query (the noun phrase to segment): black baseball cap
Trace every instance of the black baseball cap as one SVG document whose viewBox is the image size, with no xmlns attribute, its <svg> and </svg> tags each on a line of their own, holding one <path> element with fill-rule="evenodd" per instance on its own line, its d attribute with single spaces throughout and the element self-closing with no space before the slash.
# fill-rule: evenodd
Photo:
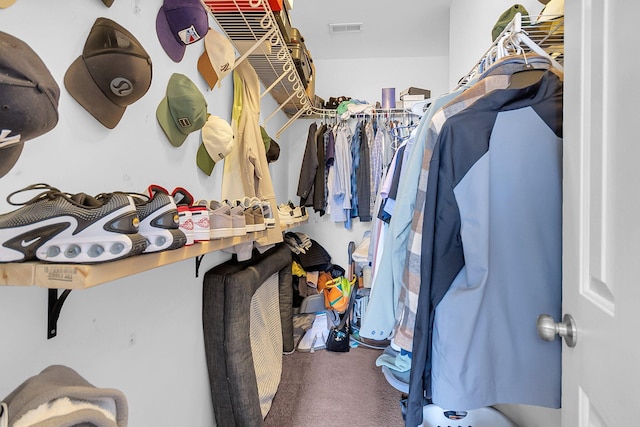
<svg viewBox="0 0 640 427">
<path fill-rule="evenodd" d="M 16 163 L 22 151 L 24 142 L 37 137 L 49 131 L 55 127 L 58 121 L 58 104 L 60 93 L 60 89 L 50 72 L 40 57 L 26 43 L 12 35 L 0 31 L 0 177 L 4 176 Z"/>
<path fill-rule="evenodd" d="M 127 107 L 146 94 L 151 84 L 152 76 L 152 62 L 149 55 L 133 35 L 119 24 L 109 19 L 100 17 L 95 22 L 85 43 L 82 54 L 71 65 L 65 74 L 64 81 L 65 86 L 74 99 L 107 128 L 113 129 L 120 121 Z"/>
</svg>

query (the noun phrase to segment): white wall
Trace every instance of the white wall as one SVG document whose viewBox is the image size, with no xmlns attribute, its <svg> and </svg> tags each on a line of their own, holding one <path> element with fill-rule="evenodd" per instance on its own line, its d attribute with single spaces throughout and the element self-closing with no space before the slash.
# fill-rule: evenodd
<svg viewBox="0 0 640 427">
<path fill-rule="evenodd" d="M 164 53 L 156 37 L 155 18 L 162 1 L 118 0 L 109 9 L 100 1 L 57 0 L 52 2 L 19 1 L 7 9 L 0 9 L 0 29 L 25 41 L 35 50 L 47 65 L 61 89 L 58 124 L 51 132 L 28 142 L 16 166 L 0 180 L 0 213 L 16 209 L 3 200 L 12 191 L 43 181 L 69 193 L 84 192 L 91 194 L 118 190 L 144 193 L 149 184 L 159 184 L 171 190 L 179 185 L 185 187 L 197 198 L 220 199 L 222 163 L 216 166 L 211 177 L 201 172 L 194 163 L 199 141 L 198 133 L 191 134 L 181 148 L 171 146 L 155 119 L 156 106 L 164 96 L 168 79 L 175 71 L 189 76 L 206 96 L 209 112 L 229 120 L 232 101 L 232 77 L 227 77 L 220 87 L 210 91 L 196 70 L 196 62 L 203 48 L 202 44 L 190 45 L 183 61 L 177 65 Z M 205 256 L 200 269 L 200 277 L 196 278 L 194 258 L 85 290 L 73 291 L 62 309 L 57 338 L 46 340 L 47 308 L 47 290 L 0 285 L 0 400 L 24 380 L 53 363 L 71 366 L 95 386 L 117 388 L 126 394 L 129 405 L 129 426 L 214 426 L 202 335 L 201 311 L 202 277 L 207 270 L 231 256 L 219 251 Z M 80 106 L 64 88 L 63 79 L 68 66 L 79 56 L 93 23 L 99 16 L 112 19 L 133 33 L 151 56 L 153 63 L 153 80 L 149 93 L 128 108 L 119 124 L 112 130 L 105 128 Z M 286 193 L 286 156 L 284 152 L 279 161 L 271 165 L 277 195 Z M 286 117 L 281 112 L 265 127 L 272 136 L 285 123 Z M 262 101 L 263 117 L 267 117 L 277 106 L 270 96 Z"/>
<path fill-rule="evenodd" d="M 431 90 L 432 96 L 447 93 L 448 57 L 418 57 L 414 58 L 375 58 L 340 60 L 315 60 L 317 77 L 316 93 L 327 101 L 331 95 L 335 97 L 343 95 L 373 103 L 381 100 L 381 88 L 386 87 L 396 87 L 396 96 L 404 89 L 412 86 Z M 300 227 L 296 230 L 307 234 L 324 246 L 332 256 L 333 262 L 346 268 L 348 264 L 347 247 L 349 241 L 360 242 L 365 231 L 370 229 L 371 223 L 361 223 L 355 218 L 353 222 L 353 230 L 347 231 L 342 223 L 333 223 L 328 215 L 321 217 L 310 208 L 310 218 L 308 224 Z M 286 199 L 292 200 L 295 204 L 299 204 L 299 198 L 296 194 L 298 181 L 308 130 L 311 120 L 298 120 L 284 134 L 284 139 L 289 155 L 289 178 Z"/>
<path fill-rule="evenodd" d="M 500 15 L 506 10 L 516 3 L 523 5 L 530 15 L 538 15 L 545 6 L 537 0 L 523 0 L 515 2 L 511 0 L 493 0 L 480 2 L 472 0 L 451 0 L 450 13 L 450 26 L 449 87 L 453 88 L 461 78 L 467 74 L 491 45 L 492 41 L 491 32 Z"/>
<path fill-rule="evenodd" d="M 452 0 L 450 12 L 450 48 L 449 65 L 450 69 L 449 82 L 449 87 L 455 87 L 456 83 L 469 71 L 489 48 L 492 42 L 491 31 L 499 16 L 515 3 L 510 0 L 495 0 L 480 2 L 472 0 Z M 521 427 L 560 427 L 560 410 L 531 406 L 517 405 L 497 405 L 498 409 L 502 411 Z M 543 8 L 543 4 L 535 0 L 523 0 L 518 2 L 523 5 L 530 15 L 538 15 Z"/>
</svg>

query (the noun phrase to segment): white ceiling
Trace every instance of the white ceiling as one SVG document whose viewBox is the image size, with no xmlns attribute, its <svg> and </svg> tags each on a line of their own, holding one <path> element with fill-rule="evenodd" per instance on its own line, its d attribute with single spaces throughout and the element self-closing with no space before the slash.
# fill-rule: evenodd
<svg viewBox="0 0 640 427">
<path fill-rule="evenodd" d="M 294 0 L 293 9 L 289 11 L 292 26 L 299 29 L 314 60 L 321 59 L 444 56 L 449 56 L 449 10 L 450 0 Z M 362 33 L 330 34 L 329 23 L 362 23 Z"/>
</svg>

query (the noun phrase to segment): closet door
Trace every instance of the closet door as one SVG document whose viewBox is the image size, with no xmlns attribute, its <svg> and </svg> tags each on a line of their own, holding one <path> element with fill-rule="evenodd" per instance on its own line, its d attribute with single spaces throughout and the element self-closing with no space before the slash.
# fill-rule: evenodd
<svg viewBox="0 0 640 427">
<path fill-rule="evenodd" d="M 640 58 L 638 53 L 637 18 L 640 14 L 640 1 L 576 0 L 566 2 L 564 141 L 563 269 L 563 310 L 574 317 L 577 328 L 577 340 L 574 348 L 563 344 L 562 427 L 639 425 L 637 411 L 640 406 L 640 342 L 638 331 L 640 321 L 640 142 L 638 136 L 640 88 L 639 84 Z"/>
</svg>

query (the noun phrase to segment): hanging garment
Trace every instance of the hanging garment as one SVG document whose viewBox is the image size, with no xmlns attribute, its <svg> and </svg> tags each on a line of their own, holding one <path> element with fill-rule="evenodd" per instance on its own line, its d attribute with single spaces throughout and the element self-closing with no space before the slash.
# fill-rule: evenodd
<svg viewBox="0 0 640 427">
<path fill-rule="evenodd" d="M 260 111 L 260 84 L 257 74 L 249 62 L 243 61 L 234 70 L 234 101 L 232 111 L 232 125 L 236 142 L 224 161 L 224 170 L 222 180 L 222 198 L 228 200 L 241 199 L 245 197 L 256 197 L 271 204 L 271 209 L 275 212 L 276 204 L 274 191 L 259 123 Z M 267 230 L 267 234 L 256 241 L 256 247 L 261 251 L 265 250 L 272 246 L 267 242 L 273 243 L 282 241 L 282 234 L 275 228 Z M 249 241 L 248 244 L 237 245 L 236 250 L 240 260 L 250 259 L 252 245 Z"/>
<path fill-rule="evenodd" d="M 325 212 L 330 214 L 331 210 L 331 197 L 330 197 L 333 179 L 330 175 L 333 168 L 335 157 L 335 127 L 329 126 L 324 136 L 325 140 L 325 163 L 324 167 L 325 183 L 325 191 L 324 195 L 325 203 Z"/>
<path fill-rule="evenodd" d="M 369 145 L 370 141 L 368 138 L 370 134 L 367 130 L 371 125 L 371 121 L 365 121 L 361 127 L 361 139 L 359 149 L 359 166 L 357 170 L 358 204 L 358 217 L 361 222 L 371 222 L 371 213 L 370 204 L 371 200 L 370 173 L 370 162 Z"/>
<path fill-rule="evenodd" d="M 314 188 L 315 178 L 318 166 L 318 159 L 316 139 L 317 128 L 317 124 L 314 122 L 309 126 L 307 140 L 298 182 L 297 194 L 300 198 L 300 206 L 313 206 Z"/>
<path fill-rule="evenodd" d="M 422 229 L 429 166 L 432 151 L 442 127 L 446 120 L 473 104 L 477 100 L 493 90 L 506 88 L 512 74 L 530 67 L 548 70 L 552 66 L 548 59 L 535 55 L 529 55 L 526 60 L 522 57 L 506 57 L 486 71 L 474 85 L 465 90 L 460 89 L 436 100 L 429 112 L 425 143 L 418 148 L 422 150 L 421 170 L 416 157 L 410 168 L 408 179 L 403 182 L 400 187 L 404 192 L 398 199 L 403 203 L 415 200 L 413 205 L 396 206 L 394 213 L 396 217 L 396 229 L 399 234 L 394 233 L 392 253 L 399 254 L 406 249 L 406 256 L 394 256 L 393 269 L 405 269 L 402 278 L 401 305 L 396 312 L 401 316 L 396 323 L 403 326 L 395 330 L 394 343 L 407 351 L 411 351 L 413 339 L 413 330 L 418 297 L 421 283 L 420 277 Z"/>
<path fill-rule="evenodd" d="M 348 126 L 344 123 L 338 126 L 335 139 L 334 166 L 332 185 L 331 202 L 331 219 L 335 222 L 344 222 L 347 218 L 346 212 L 351 210 L 351 183 L 350 179 L 351 173 L 351 160 L 350 143 L 352 135 Z"/>
<path fill-rule="evenodd" d="M 350 180 L 351 180 L 351 195 L 352 199 L 351 204 L 351 210 L 350 215 L 347 213 L 347 220 L 344 226 L 348 229 L 351 229 L 351 219 L 359 216 L 358 209 L 358 189 L 359 191 L 357 178 L 360 165 L 360 150 L 362 131 L 363 125 L 361 121 L 358 121 L 352 136 L 350 148 L 351 153 L 352 165 Z"/>
<path fill-rule="evenodd" d="M 561 342 L 547 343 L 538 338 L 535 326 L 536 315 L 543 312 L 559 318 L 561 310 L 561 225 L 562 81 L 554 74 L 546 70 L 539 81 L 528 86 L 493 91 L 444 123 L 430 163 L 422 240 L 421 284 L 414 339 L 407 421 L 408 426 L 421 424 L 423 396 L 431 397 L 436 405 L 467 410 L 502 403 L 537 405 L 558 408 L 560 403 Z"/>
<path fill-rule="evenodd" d="M 375 141 L 374 121 L 369 121 L 366 126 L 365 130 L 367 141 L 368 158 L 369 166 L 369 175 L 368 179 L 369 183 L 369 211 L 373 217 L 375 198 L 377 193 L 376 171 L 374 170 L 381 161 L 381 158 L 374 161 L 373 152 Z M 377 181 L 380 181 L 378 176 Z"/>
<path fill-rule="evenodd" d="M 327 129 L 327 124 L 322 124 L 318 129 L 316 135 L 317 157 L 318 166 L 315 175 L 314 188 L 313 207 L 315 212 L 322 216 L 325 214 L 325 169 L 325 136 Z"/>
<path fill-rule="evenodd" d="M 406 275 L 407 245 L 415 206 L 420 203 L 424 204 L 424 191 L 418 193 L 418 186 L 423 161 L 429 162 L 431 150 L 426 148 L 428 128 L 434 113 L 460 93 L 458 92 L 451 92 L 440 97 L 433 101 L 427 114 L 423 116 L 416 132 L 416 138 L 404 168 L 405 172 L 400 182 L 389 234 L 387 254 L 390 258 L 390 268 L 393 286 L 400 286 L 399 298 L 395 307 L 395 323 L 392 342 L 396 347 L 410 352 L 412 350 L 413 334 L 419 289 L 419 279 L 416 286 L 410 289 Z M 424 154 L 428 149 L 429 155 L 425 158 Z"/>
</svg>

